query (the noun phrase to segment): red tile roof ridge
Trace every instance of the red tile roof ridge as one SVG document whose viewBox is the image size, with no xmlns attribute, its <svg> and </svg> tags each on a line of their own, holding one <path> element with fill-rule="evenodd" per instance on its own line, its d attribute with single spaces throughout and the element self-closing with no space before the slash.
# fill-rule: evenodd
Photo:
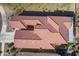
<svg viewBox="0 0 79 59">
<path fill-rule="evenodd" d="M 59 33 L 62 37 L 67 44 L 67 40 L 65 40 L 65 38 L 60 34 L 62 33 Z"/>
<path fill-rule="evenodd" d="M 49 17 L 51 19 L 53 20 L 51 21 L 54 21 L 59 27 L 59 24 L 55 22 L 50 16 L 46 16 Z"/>
</svg>

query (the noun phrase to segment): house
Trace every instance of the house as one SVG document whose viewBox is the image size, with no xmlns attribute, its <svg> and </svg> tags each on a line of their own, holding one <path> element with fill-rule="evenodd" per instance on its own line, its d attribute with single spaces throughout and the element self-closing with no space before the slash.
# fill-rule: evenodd
<svg viewBox="0 0 79 59">
<path fill-rule="evenodd" d="M 41 49 L 39 48 L 44 49 L 54 49 L 53 45 L 57 45 L 66 44 L 69 42 L 73 42 L 73 40 L 72 38 L 69 38 L 73 36 L 73 31 L 69 30 L 71 29 L 72 26 L 73 28 L 71 17 L 63 16 L 24 16 L 18 15 L 20 16 L 13 16 L 11 17 L 9 22 L 11 30 L 12 29 L 16 29 L 14 39 L 14 47 L 18 48 L 22 48 L 37 49 Z M 72 41 L 70 41 L 71 39 Z"/>
</svg>

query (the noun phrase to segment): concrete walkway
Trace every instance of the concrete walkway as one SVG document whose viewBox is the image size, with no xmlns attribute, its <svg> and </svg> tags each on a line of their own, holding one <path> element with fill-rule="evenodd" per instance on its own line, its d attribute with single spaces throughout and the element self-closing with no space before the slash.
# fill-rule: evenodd
<svg viewBox="0 0 79 59">
<path fill-rule="evenodd" d="M 0 41 L 2 44 L 2 49 L 1 47 L 2 55 L 1 53 L 2 57 L 4 54 L 4 50 L 5 46 L 4 48 L 5 44 L 5 43 L 9 43 L 14 41 L 14 32 L 6 32 L 7 26 L 7 20 L 8 20 L 6 16 L 6 14 L 2 6 L 0 6 L 0 11 L 2 18 L 2 28 L 0 34 Z"/>
<path fill-rule="evenodd" d="M 0 12 L 2 16 L 2 29 L 0 35 L 0 42 L 5 42 L 3 41 L 8 42 L 12 42 L 10 41 L 14 42 L 13 41 L 14 32 L 6 32 L 7 26 L 7 20 L 8 20 L 6 16 L 5 12 L 2 6 L 0 6 Z"/>
<path fill-rule="evenodd" d="M 7 26 L 6 23 L 7 25 L 6 15 L 4 10 L 2 6 L 0 6 L 0 12 L 2 16 L 2 29 L 1 34 L 6 32 L 6 28 Z"/>
<path fill-rule="evenodd" d="M 7 32 L 5 33 L 0 35 L 0 42 L 3 42 L 10 43 L 14 41 L 14 32 Z"/>
<path fill-rule="evenodd" d="M 2 17 L 1 21 L 2 19 L 2 27 L 0 35 L 0 40 L 3 40 L 1 38 L 1 34 L 4 33 L 5 33 L 6 27 L 6 16 L 3 8 L 0 6 L 0 12 Z M 1 56 L 5 55 L 4 54 L 4 42 L 0 42 L 2 43 L 1 52 L 2 50 Z"/>
<path fill-rule="evenodd" d="M 1 56 L 4 56 L 4 50 L 5 42 L 2 42 L 2 46 L 1 51 L 2 51 Z"/>
</svg>

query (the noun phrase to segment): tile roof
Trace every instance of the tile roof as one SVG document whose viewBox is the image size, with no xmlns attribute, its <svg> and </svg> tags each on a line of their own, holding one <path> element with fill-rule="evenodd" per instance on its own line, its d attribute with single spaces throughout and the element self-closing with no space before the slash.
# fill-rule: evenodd
<svg viewBox="0 0 79 59">
<path fill-rule="evenodd" d="M 42 19 L 46 19 L 46 16 L 12 16 L 11 19 L 11 21 L 15 21 L 24 20 L 37 20 Z"/>
<path fill-rule="evenodd" d="M 25 27 L 28 25 L 33 25 L 34 26 L 34 30 L 32 31 L 18 30 L 15 32 L 15 35 L 14 46 L 18 48 L 36 48 L 41 49 L 39 48 L 46 49 L 53 49 L 54 47 L 50 44 L 54 44 L 58 45 L 62 44 L 66 44 L 68 40 L 68 31 L 71 26 L 71 22 L 70 17 L 56 16 L 13 16 L 10 21 L 11 23 L 9 23 L 12 25 L 11 26 L 15 27 L 16 28 L 17 28 L 14 23 L 14 25 L 12 24 L 11 24 L 13 22 L 15 22 L 13 21 L 17 22 L 18 25 L 19 24 L 18 21 L 22 22 L 20 23 L 24 25 L 22 26 Z M 21 30 L 21 27 L 20 28 Z"/>
<path fill-rule="evenodd" d="M 41 24 L 40 25 L 36 25 L 35 28 L 38 29 L 47 29 L 47 27 L 45 25 Z"/>
<path fill-rule="evenodd" d="M 20 29 L 21 28 L 25 28 L 25 26 L 19 21 L 9 21 L 10 27 L 12 28 L 16 28 Z"/>
<path fill-rule="evenodd" d="M 41 40 L 41 38 L 36 34 L 32 31 L 25 30 L 27 31 L 23 30 L 16 30 L 15 34 L 15 38 L 13 39 L 18 39 L 31 40 Z"/>
</svg>

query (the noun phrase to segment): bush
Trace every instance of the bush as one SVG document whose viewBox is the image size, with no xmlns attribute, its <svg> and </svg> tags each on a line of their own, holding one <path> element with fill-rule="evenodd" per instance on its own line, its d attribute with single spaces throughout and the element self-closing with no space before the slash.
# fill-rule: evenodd
<svg viewBox="0 0 79 59">
<path fill-rule="evenodd" d="M 14 45 L 13 41 L 12 43 L 10 43 L 9 42 L 8 47 L 10 47 Z"/>
<path fill-rule="evenodd" d="M 65 47 L 63 44 L 57 47 L 59 49 L 64 49 Z"/>
<path fill-rule="evenodd" d="M 68 43 L 67 46 L 67 48 L 73 45 L 73 43 Z"/>
<path fill-rule="evenodd" d="M 58 46 L 55 48 L 55 49 L 57 53 L 63 56 L 67 55 L 67 44 L 62 44 Z"/>
</svg>

